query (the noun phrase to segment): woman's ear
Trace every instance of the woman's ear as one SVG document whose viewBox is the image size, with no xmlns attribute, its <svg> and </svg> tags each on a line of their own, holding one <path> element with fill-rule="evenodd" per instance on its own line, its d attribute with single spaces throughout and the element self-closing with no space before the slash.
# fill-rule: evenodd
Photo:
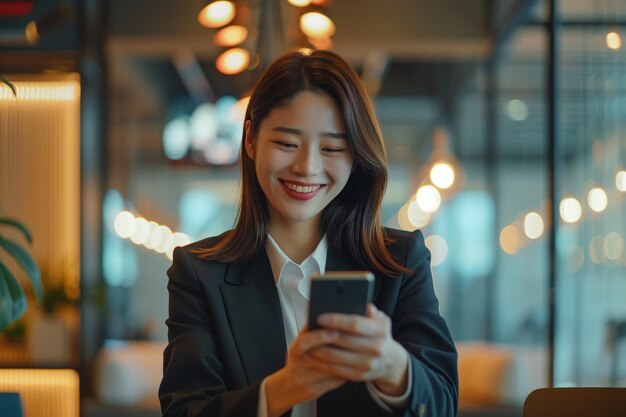
<svg viewBox="0 0 626 417">
<path fill-rule="evenodd" d="M 245 139 L 244 144 L 246 153 L 251 160 L 254 160 L 254 141 L 251 134 L 251 124 L 250 120 L 246 120 L 244 127 L 245 137 Z"/>
</svg>

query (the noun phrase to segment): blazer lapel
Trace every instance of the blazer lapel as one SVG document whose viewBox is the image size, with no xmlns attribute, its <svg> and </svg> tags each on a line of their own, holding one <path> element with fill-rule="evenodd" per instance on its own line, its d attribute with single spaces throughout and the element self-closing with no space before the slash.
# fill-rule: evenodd
<svg viewBox="0 0 626 417">
<path fill-rule="evenodd" d="M 284 366 L 287 349 L 280 303 L 269 261 L 264 250 L 248 262 L 231 264 L 220 287 L 228 319 L 244 368 L 249 384 L 260 380 Z"/>
</svg>

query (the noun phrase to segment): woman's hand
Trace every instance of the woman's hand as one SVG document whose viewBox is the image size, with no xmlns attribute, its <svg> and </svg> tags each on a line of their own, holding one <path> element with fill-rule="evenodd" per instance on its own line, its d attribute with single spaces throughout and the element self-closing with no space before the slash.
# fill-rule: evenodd
<svg viewBox="0 0 626 417">
<path fill-rule="evenodd" d="M 329 341 L 327 345 L 320 344 L 310 351 L 315 369 L 338 378 L 353 381 L 372 381 L 380 391 L 389 395 L 400 395 L 405 392 L 408 381 L 408 354 L 404 348 L 393 339 L 391 332 L 391 320 L 382 312 L 376 309 L 373 304 L 368 304 L 367 317 L 334 313 L 320 316 L 317 323 L 325 329 L 338 331 L 340 335 L 336 339 Z"/>
<path fill-rule="evenodd" d="M 309 355 L 313 349 L 318 349 L 325 345 L 334 341 L 340 336 L 338 331 L 317 329 L 309 332 L 307 325 L 290 344 L 287 355 L 286 366 L 268 377 L 266 384 L 266 395 L 268 407 L 268 413 L 270 417 L 279 416 L 291 408 L 296 404 L 314 400 L 325 393 L 342 385 L 346 382 L 346 378 L 330 375 L 314 367 L 314 362 Z"/>
</svg>

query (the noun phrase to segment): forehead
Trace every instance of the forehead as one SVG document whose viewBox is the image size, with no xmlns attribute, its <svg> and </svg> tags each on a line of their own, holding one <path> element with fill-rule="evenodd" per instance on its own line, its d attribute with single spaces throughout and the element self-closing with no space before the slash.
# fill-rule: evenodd
<svg viewBox="0 0 626 417">
<path fill-rule="evenodd" d="M 343 118 L 337 106 L 332 98 L 326 94 L 308 91 L 304 91 L 299 93 L 287 103 L 276 107 L 272 110 L 262 124 L 265 126 L 272 126 L 280 124 L 294 124 L 313 127 L 317 126 L 327 128 L 331 127 L 338 131 L 344 131 L 344 125 Z"/>
</svg>

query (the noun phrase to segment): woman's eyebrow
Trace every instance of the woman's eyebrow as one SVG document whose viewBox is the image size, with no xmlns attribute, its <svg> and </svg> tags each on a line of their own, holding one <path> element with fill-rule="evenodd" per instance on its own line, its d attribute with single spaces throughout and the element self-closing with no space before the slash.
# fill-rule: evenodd
<svg viewBox="0 0 626 417">
<path fill-rule="evenodd" d="M 291 134 L 301 136 L 305 135 L 303 131 L 299 129 L 281 126 L 277 126 L 272 129 L 273 131 Z M 331 132 L 322 132 L 322 136 L 334 138 L 347 139 L 347 135 L 345 133 Z"/>
</svg>

